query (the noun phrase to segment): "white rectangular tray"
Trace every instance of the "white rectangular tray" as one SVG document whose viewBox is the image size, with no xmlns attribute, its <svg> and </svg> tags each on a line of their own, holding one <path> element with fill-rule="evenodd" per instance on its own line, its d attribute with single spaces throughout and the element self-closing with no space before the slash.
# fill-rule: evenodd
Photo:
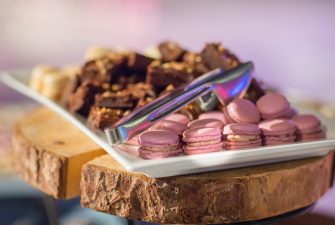
<svg viewBox="0 0 335 225">
<path fill-rule="evenodd" d="M 212 153 L 196 155 L 186 155 L 168 158 L 152 160 L 143 160 L 122 150 L 122 147 L 115 148 L 109 145 L 106 140 L 103 131 L 97 134 L 92 131 L 86 126 L 84 118 L 80 116 L 69 113 L 65 108 L 43 96 L 29 87 L 30 71 L 18 70 L 19 71 L 3 72 L 1 75 L 2 82 L 21 93 L 47 106 L 62 116 L 77 127 L 84 133 L 99 145 L 122 165 L 127 171 L 141 172 L 151 177 L 163 177 L 187 174 L 210 171 L 236 168 L 291 160 L 325 155 L 331 150 L 335 150 L 335 140 L 331 139 L 309 142 L 301 142 L 287 145 L 269 146 L 256 148 L 248 150 L 224 151 Z"/>
</svg>

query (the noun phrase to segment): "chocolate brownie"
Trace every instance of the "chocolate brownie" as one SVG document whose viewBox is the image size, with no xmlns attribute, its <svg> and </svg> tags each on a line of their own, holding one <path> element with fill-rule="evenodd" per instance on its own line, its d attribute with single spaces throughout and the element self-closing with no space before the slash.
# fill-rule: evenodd
<svg viewBox="0 0 335 225">
<path fill-rule="evenodd" d="M 159 52 L 160 50 L 161 60 L 164 62 L 178 61 L 182 61 L 183 57 L 183 56 L 186 52 L 187 51 L 180 46 L 180 45 L 175 42 L 171 41 L 167 41 L 160 43 L 158 46 Z"/>
<path fill-rule="evenodd" d="M 237 57 L 227 49 L 223 47 L 220 43 L 208 43 L 204 48 L 200 54 L 206 66 L 211 70 L 218 68 L 221 68 L 225 70 L 228 70 L 235 67 L 239 64 L 239 61 Z"/>
<path fill-rule="evenodd" d="M 100 93 L 103 92 L 103 88 L 101 84 L 97 82 L 90 80 L 85 80 L 77 89 L 77 90 L 70 95 L 68 99 L 67 106 L 69 110 L 69 111 L 77 113 L 85 117 L 87 116 L 90 110 L 90 108 L 94 103 L 95 99 L 95 95 Z"/>
<path fill-rule="evenodd" d="M 188 83 L 193 80 L 193 77 L 191 69 L 184 63 L 173 62 L 167 63 L 161 63 L 158 61 L 153 61 L 155 62 L 151 63 L 148 69 L 147 76 L 147 83 L 152 85 L 159 92 L 165 89 L 168 85 L 172 85 L 176 87 L 187 84 Z"/>
<path fill-rule="evenodd" d="M 136 53 L 137 52 L 133 52 L 128 55 L 128 64 L 127 62 L 128 69 L 134 72 L 143 73 L 145 74 L 147 72 L 147 68 L 153 60 L 153 59 L 143 55 Z"/>
<path fill-rule="evenodd" d="M 125 90 L 126 91 L 112 92 L 108 91 L 98 95 L 96 95 L 95 100 L 95 106 L 115 109 L 134 109 L 137 104 L 138 99 L 133 97 L 132 93 L 129 92 Z"/>
<path fill-rule="evenodd" d="M 107 127 L 113 126 L 117 121 L 125 115 L 126 111 L 122 109 L 115 109 L 107 108 L 103 107 L 93 106 L 90 111 L 87 122 L 88 127 L 93 130 L 98 130 L 98 129 L 102 130 Z"/>
<path fill-rule="evenodd" d="M 124 55 L 118 54 L 112 54 L 114 55 L 110 55 L 94 60 L 93 60 L 86 62 L 82 68 L 81 74 L 78 77 L 78 81 L 76 81 L 80 84 L 85 80 L 93 80 L 97 82 L 103 83 L 104 82 L 113 83 L 117 83 L 119 77 L 126 73 L 127 59 Z"/>
</svg>

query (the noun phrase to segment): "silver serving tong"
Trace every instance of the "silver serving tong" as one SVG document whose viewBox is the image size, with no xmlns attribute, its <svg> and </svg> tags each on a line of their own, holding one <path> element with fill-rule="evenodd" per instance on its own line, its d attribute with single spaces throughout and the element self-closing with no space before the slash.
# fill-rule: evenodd
<svg viewBox="0 0 335 225">
<path fill-rule="evenodd" d="M 150 103 L 132 112 L 120 120 L 111 128 L 105 128 L 105 134 L 110 145 L 115 145 L 124 143 L 131 138 L 141 133 L 149 128 L 159 121 L 180 109 L 191 102 L 197 100 L 201 108 L 206 111 L 212 109 L 219 100 L 223 104 L 228 101 L 245 93 L 250 83 L 254 67 L 252 62 L 248 62 L 246 63 L 242 63 L 238 66 L 228 71 L 224 71 L 221 69 L 215 69 L 197 78 L 187 86 L 178 88 L 171 92 L 158 98 Z"/>
</svg>

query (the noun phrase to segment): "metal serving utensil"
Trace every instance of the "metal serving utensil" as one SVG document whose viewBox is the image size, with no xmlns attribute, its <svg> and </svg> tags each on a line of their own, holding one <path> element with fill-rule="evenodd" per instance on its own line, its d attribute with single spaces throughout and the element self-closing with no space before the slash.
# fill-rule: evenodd
<svg viewBox="0 0 335 225">
<path fill-rule="evenodd" d="M 177 111 L 194 100 L 197 100 L 201 108 L 207 110 L 212 108 L 219 101 L 223 104 L 244 93 L 247 89 L 250 83 L 254 67 L 252 62 L 245 63 L 242 63 L 238 66 L 228 71 L 224 71 L 221 69 L 215 69 L 199 77 L 185 87 L 178 88 L 171 92 L 158 98 L 150 103 L 132 112 L 117 122 L 113 127 L 105 128 L 105 134 L 110 145 L 115 145 L 124 143 L 131 138 L 139 134 L 149 128 L 157 122 L 165 118 L 169 115 Z"/>
</svg>

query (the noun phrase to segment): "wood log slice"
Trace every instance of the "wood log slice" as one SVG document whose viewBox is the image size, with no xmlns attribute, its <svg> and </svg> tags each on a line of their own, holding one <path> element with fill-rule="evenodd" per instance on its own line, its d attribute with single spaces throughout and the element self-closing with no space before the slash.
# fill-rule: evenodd
<svg viewBox="0 0 335 225">
<path fill-rule="evenodd" d="M 116 161 L 108 155 L 99 157 L 83 166 L 81 186 L 82 191 L 81 202 L 83 206 L 99 211 L 131 219 L 157 223 L 182 224 L 218 224 L 257 220 L 271 217 L 310 205 L 318 200 L 331 187 L 333 158 L 332 153 L 327 156 L 287 162 L 239 169 L 164 178 L 150 178 L 140 173 L 128 172 L 118 165 Z"/>
<path fill-rule="evenodd" d="M 59 199 L 68 199 L 80 195 L 80 172 L 83 164 L 96 157 L 106 153 L 95 143 L 91 140 L 70 123 L 57 114 L 46 107 L 41 107 L 29 114 L 16 125 L 12 139 L 12 150 L 14 162 L 14 166 L 21 177 L 31 185 L 52 196 Z"/>
</svg>

